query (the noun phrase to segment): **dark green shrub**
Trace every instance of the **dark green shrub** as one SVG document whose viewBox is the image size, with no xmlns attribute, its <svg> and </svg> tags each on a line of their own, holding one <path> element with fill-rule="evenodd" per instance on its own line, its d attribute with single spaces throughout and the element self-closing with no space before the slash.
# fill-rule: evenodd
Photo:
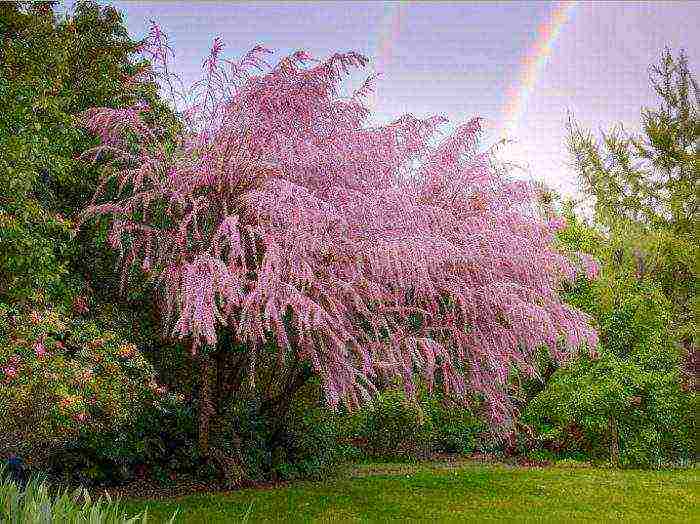
<svg viewBox="0 0 700 524">
<path fill-rule="evenodd" d="M 364 440 L 363 447 L 368 456 L 407 459 L 423 458 L 429 455 L 432 450 L 432 440 L 434 427 L 431 419 L 427 416 L 423 407 L 419 402 L 408 400 L 402 390 L 395 388 L 390 388 L 380 393 L 360 416 L 364 419 L 359 437 Z"/>
<path fill-rule="evenodd" d="M 244 482 L 257 482 L 274 480 L 319 479 L 327 477 L 337 465 L 350 456 L 352 449 L 341 443 L 340 415 L 330 411 L 320 400 L 320 390 L 317 382 L 312 381 L 294 396 L 288 413 L 281 419 L 271 413 L 265 413 L 258 399 L 235 399 L 227 405 L 222 421 L 222 429 L 218 444 L 237 462 L 242 472 Z"/>
<path fill-rule="evenodd" d="M 79 438 L 53 455 L 49 470 L 53 477 L 67 483 L 79 483 L 83 485 L 117 485 L 142 478 L 150 478 L 162 483 L 168 483 L 183 475 L 193 477 L 206 477 L 200 469 L 201 460 L 197 452 L 194 410 L 175 395 L 169 395 L 159 404 L 143 410 L 130 422 L 112 430 L 100 432 L 88 431 L 81 432 Z"/>
<path fill-rule="evenodd" d="M 421 396 L 421 404 L 426 414 L 431 421 L 432 431 L 431 439 L 433 450 L 442 453 L 466 454 L 477 451 L 484 451 L 490 439 L 488 428 L 483 419 L 479 418 L 472 408 L 466 407 L 453 401 L 440 392 L 426 393 Z"/>
</svg>

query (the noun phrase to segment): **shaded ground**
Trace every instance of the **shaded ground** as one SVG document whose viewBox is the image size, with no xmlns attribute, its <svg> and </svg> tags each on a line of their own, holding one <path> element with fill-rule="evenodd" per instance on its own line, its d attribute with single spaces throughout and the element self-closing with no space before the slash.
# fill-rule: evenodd
<svg viewBox="0 0 700 524">
<path fill-rule="evenodd" d="M 125 504 L 129 513 L 141 511 L 147 506 L 153 522 L 159 522 L 179 508 L 179 523 L 223 523 L 243 521 L 247 513 L 247 522 L 343 522 L 402 520 L 435 521 L 505 521 L 541 520 L 556 521 L 587 520 L 621 520 L 631 522 L 700 522 L 700 479 L 697 469 L 667 471 L 611 470 L 607 469 L 551 467 L 545 468 L 526 468 L 461 461 L 414 465 L 402 464 L 379 464 L 354 466 L 338 478 L 322 482 L 298 482 L 270 489 L 250 489 L 227 493 L 198 494 L 161 501 L 131 501 Z"/>
</svg>

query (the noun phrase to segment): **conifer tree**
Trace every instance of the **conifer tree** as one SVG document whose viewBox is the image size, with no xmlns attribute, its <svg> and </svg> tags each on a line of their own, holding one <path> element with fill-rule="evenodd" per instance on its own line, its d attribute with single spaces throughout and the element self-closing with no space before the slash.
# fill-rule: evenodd
<svg viewBox="0 0 700 524">
<path fill-rule="evenodd" d="M 700 257 L 700 219 L 698 203 L 700 196 L 700 92 L 684 51 L 675 60 L 669 49 L 665 49 L 658 65 L 652 66 L 650 73 L 651 85 L 660 98 L 660 105 L 657 109 L 643 108 L 641 118 L 643 133 L 639 135 L 626 133 L 622 126 L 603 136 L 603 145 L 591 133 L 582 129 L 570 118 L 568 147 L 581 182 L 582 192 L 593 204 L 595 221 L 605 231 L 616 246 L 618 263 L 632 265 L 639 276 L 646 275 L 658 281 L 674 307 L 673 320 L 675 331 L 688 353 L 688 371 L 693 375 L 697 370 L 698 337 L 697 328 L 700 322 L 700 283 L 698 261 Z"/>
</svg>

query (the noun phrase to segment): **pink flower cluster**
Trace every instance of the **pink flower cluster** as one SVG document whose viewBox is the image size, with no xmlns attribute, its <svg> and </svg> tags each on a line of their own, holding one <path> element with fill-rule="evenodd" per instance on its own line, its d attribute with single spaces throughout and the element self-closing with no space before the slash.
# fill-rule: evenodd
<svg viewBox="0 0 700 524">
<path fill-rule="evenodd" d="M 167 154 L 163 143 L 134 110 L 94 109 L 84 115 L 85 126 L 102 137 L 101 151 L 113 151 L 111 176 L 133 188 L 125 197 L 86 209 L 83 218 L 107 214 L 114 218 L 109 242 L 122 252 L 124 280 L 133 265 L 151 272 L 164 298 L 166 320 L 178 336 L 191 338 L 195 344 L 217 344 L 217 330 L 228 329 L 248 345 L 252 363 L 258 349 L 271 333 L 281 349 L 309 362 L 321 379 L 329 402 L 354 405 L 369 398 L 379 377 L 399 377 L 411 394 L 417 368 L 430 386 L 438 372 L 447 392 L 463 398 L 475 390 L 486 397 L 494 423 L 508 421 L 513 408 L 508 393 L 508 377 L 513 368 L 534 376 L 537 350 L 545 345 L 560 362 L 581 343 L 594 347 L 598 341 L 586 315 L 562 303 L 556 291 L 563 278 L 575 278 L 578 266 L 553 248 L 551 232 L 566 226 L 560 218 L 546 223 L 534 209 L 538 189 L 527 182 L 512 180 L 495 168 L 492 154 L 476 151 L 482 121 L 473 118 L 435 146 L 433 139 L 445 118 L 405 115 L 385 126 L 366 126 L 369 111 L 362 102 L 371 87 L 371 79 L 349 98 L 339 96 L 338 84 L 351 69 L 365 66 L 368 59 L 354 52 L 336 54 L 321 62 L 300 50 L 269 68 L 262 58 L 268 51 L 258 46 L 238 61 L 222 60 L 223 45 L 218 41 L 204 64 L 198 98 L 184 115 L 188 128 L 179 138 L 177 155 Z M 167 61 L 170 52 L 160 31 L 154 29 L 144 49 L 153 60 Z M 155 205 L 165 210 L 170 226 L 148 221 Z M 136 132 L 141 139 L 137 151 L 126 148 L 125 132 Z M 594 278 L 597 268 L 593 260 L 581 257 L 587 273 Z M 417 328 L 405 322 L 410 315 L 421 319 Z"/>
<path fill-rule="evenodd" d="M 560 231 L 566 228 L 567 224 L 566 219 L 561 216 L 557 216 L 550 219 L 548 223 L 549 226 L 552 231 Z"/>
<path fill-rule="evenodd" d="M 11 365 L 5 366 L 7 367 L 2 368 L 2 370 L 6 378 L 9 380 L 16 378 L 18 376 L 18 372 L 17 368 Z"/>
<path fill-rule="evenodd" d="M 36 341 L 34 345 L 34 349 L 36 357 L 40 359 L 44 357 L 47 353 L 47 351 L 45 347 L 43 339 L 40 339 Z"/>
</svg>

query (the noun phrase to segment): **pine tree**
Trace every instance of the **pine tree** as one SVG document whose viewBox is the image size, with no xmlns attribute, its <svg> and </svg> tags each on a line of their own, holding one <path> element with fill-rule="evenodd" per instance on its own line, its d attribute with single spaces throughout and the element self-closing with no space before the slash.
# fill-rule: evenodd
<svg viewBox="0 0 700 524">
<path fill-rule="evenodd" d="M 618 247 L 617 263 L 632 265 L 640 277 L 646 275 L 660 283 L 667 297 L 674 305 L 674 329 L 688 353 L 688 372 L 697 373 L 698 334 L 697 327 L 700 323 L 700 267 L 700 221 L 698 203 L 700 195 L 700 92 L 683 50 L 675 60 L 669 49 L 665 49 L 658 65 L 652 66 L 650 74 L 651 85 L 660 98 L 661 106 L 655 109 L 643 108 L 641 115 L 643 133 L 638 136 L 626 133 L 621 126 L 606 134 L 601 145 L 590 132 L 585 132 L 570 118 L 568 144 L 574 167 L 579 175 L 583 194 L 593 201 L 595 221 Z"/>
</svg>

